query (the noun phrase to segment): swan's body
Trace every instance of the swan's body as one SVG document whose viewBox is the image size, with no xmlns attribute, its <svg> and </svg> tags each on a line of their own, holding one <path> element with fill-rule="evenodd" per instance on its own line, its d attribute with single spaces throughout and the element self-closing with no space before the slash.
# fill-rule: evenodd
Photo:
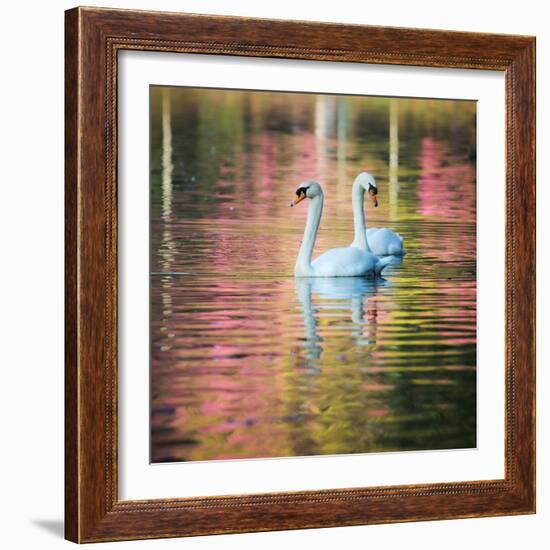
<svg viewBox="0 0 550 550">
<path fill-rule="evenodd" d="M 331 249 L 322 254 L 310 264 L 315 276 L 320 277 L 351 277 L 372 276 L 380 274 L 383 268 L 386 264 L 381 264 L 380 259 L 373 254 L 350 246 L 346 247 Z M 312 276 L 300 271 L 299 276 Z"/>
<path fill-rule="evenodd" d="M 373 176 L 365 171 L 358 175 L 353 184 L 352 193 L 352 199 L 354 215 L 355 236 L 354 241 L 351 246 L 370 252 L 377 256 L 401 256 L 405 254 L 403 246 L 403 239 L 400 234 L 386 228 L 372 228 L 366 229 L 363 209 L 364 195 L 366 191 L 375 200 L 375 198 L 378 189 Z"/>
<path fill-rule="evenodd" d="M 321 217 L 322 213 L 324 197 L 321 187 L 317 182 L 306 182 L 295 192 L 298 197 L 293 204 L 296 204 L 305 198 L 309 198 L 311 203 L 308 209 L 308 215 L 303 239 L 295 266 L 295 277 L 373 277 L 379 275 L 386 266 L 391 263 L 391 259 L 382 259 L 367 251 L 353 246 L 331 249 L 321 255 L 312 262 L 311 260 Z"/>
<path fill-rule="evenodd" d="M 387 228 L 370 228 L 366 230 L 367 241 L 369 248 L 376 256 L 401 256 L 405 255 L 405 251 L 403 247 L 403 239 L 401 235 Z"/>
</svg>

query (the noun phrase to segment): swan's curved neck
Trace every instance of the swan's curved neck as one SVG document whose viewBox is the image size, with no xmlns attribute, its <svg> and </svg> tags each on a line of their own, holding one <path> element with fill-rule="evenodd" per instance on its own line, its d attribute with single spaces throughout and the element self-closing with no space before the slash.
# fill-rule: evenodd
<svg viewBox="0 0 550 550">
<path fill-rule="evenodd" d="M 365 191 L 361 184 L 355 181 L 352 188 L 352 199 L 354 222 L 354 240 L 351 246 L 353 246 L 370 252 L 366 235 L 366 227 L 364 211 L 364 197 Z"/>
<path fill-rule="evenodd" d="M 308 209 L 307 221 L 305 227 L 303 239 L 300 248 L 295 267 L 295 273 L 306 277 L 312 270 L 311 261 L 323 208 L 323 195 L 317 195 L 312 199 Z"/>
</svg>

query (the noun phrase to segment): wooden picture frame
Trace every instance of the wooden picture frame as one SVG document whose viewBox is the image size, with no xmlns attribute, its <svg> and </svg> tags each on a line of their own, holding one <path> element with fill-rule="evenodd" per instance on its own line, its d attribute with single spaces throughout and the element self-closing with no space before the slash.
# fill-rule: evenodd
<svg viewBox="0 0 550 550">
<path fill-rule="evenodd" d="M 75 542 L 88 542 L 307 528 L 535 513 L 535 41 L 533 37 L 210 16 L 87 8 L 75 8 L 66 12 L 66 168 L 66 388 L 65 392 L 66 482 L 65 510 L 66 538 Z M 506 92 L 506 348 L 505 479 L 418 485 L 140 501 L 119 501 L 117 487 L 117 132 L 117 53 L 126 49 L 174 52 L 356 62 L 360 63 L 465 68 L 505 72 Z"/>
</svg>

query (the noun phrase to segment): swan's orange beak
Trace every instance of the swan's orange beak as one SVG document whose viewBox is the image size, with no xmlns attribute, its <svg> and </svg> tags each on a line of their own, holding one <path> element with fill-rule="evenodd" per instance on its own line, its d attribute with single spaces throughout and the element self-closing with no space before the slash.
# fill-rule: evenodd
<svg viewBox="0 0 550 550">
<path fill-rule="evenodd" d="M 378 206 L 378 202 L 376 194 L 371 190 L 370 191 L 369 189 L 368 194 L 373 203 L 374 207 L 376 207 Z"/>
<path fill-rule="evenodd" d="M 306 192 L 304 192 L 302 191 L 297 197 L 297 198 L 293 200 L 290 204 L 291 207 L 295 206 L 306 198 Z"/>
</svg>

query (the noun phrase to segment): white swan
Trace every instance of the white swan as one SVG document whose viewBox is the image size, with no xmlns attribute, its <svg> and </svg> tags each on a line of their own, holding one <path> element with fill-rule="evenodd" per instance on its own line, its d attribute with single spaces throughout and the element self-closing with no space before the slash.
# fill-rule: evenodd
<svg viewBox="0 0 550 550">
<path fill-rule="evenodd" d="M 370 252 L 354 247 L 348 247 L 331 249 L 321 255 L 312 262 L 311 260 L 321 217 L 322 213 L 324 197 L 322 189 L 319 183 L 312 181 L 306 181 L 296 191 L 297 198 L 290 205 L 294 206 L 306 198 L 312 200 L 308 210 L 307 220 L 303 239 L 295 265 L 295 277 L 349 277 L 368 276 L 373 277 L 380 274 L 383 269 L 392 262 L 392 257 L 380 259 Z"/>
<path fill-rule="evenodd" d="M 386 228 L 372 228 L 366 229 L 363 207 L 364 197 L 365 191 L 373 201 L 375 208 L 378 204 L 376 196 L 378 192 L 376 183 L 374 177 L 367 172 L 362 172 L 356 178 L 353 184 L 352 191 L 352 202 L 353 206 L 355 235 L 354 240 L 351 246 L 367 251 L 371 252 L 377 256 L 401 256 L 405 254 L 403 246 L 403 239 L 400 234 Z"/>
</svg>

